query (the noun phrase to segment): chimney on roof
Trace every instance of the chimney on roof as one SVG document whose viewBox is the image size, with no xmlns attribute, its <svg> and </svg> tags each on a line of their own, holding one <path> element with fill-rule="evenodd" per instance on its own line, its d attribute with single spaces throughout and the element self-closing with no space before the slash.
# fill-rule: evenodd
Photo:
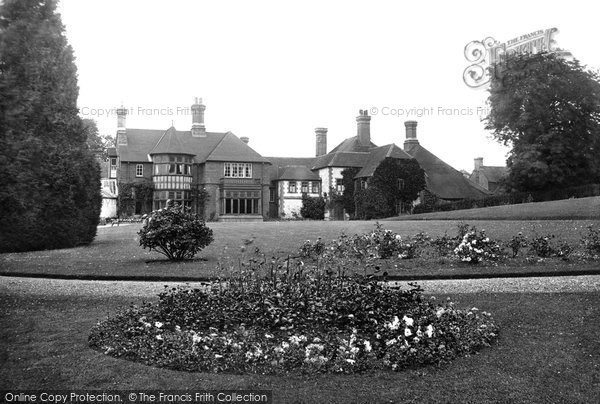
<svg viewBox="0 0 600 404">
<path fill-rule="evenodd" d="M 315 128 L 316 138 L 316 157 L 327 154 L 327 133 L 328 129 L 326 128 Z"/>
<path fill-rule="evenodd" d="M 122 106 L 116 110 L 117 116 L 117 145 L 127 145 L 126 125 L 126 121 L 127 109 Z"/>
<path fill-rule="evenodd" d="M 483 157 L 478 157 L 474 159 L 474 170 L 476 171 L 480 170 L 483 165 Z"/>
<path fill-rule="evenodd" d="M 371 118 L 368 114 L 368 110 L 359 110 L 359 116 L 356 117 L 357 125 L 357 135 L 359 143 L 362 146 L 370 147 L 371 143 L 370 134 L 370 122 Z"/>
<path fill-rule="evenodd" d="M 249 138 L 247 137 L 240 137 L 240 140 L 244 142 L 246 144 L 250 143 L 249 142 Z"/>
<path fill-rule="evenodd" d="M 197 98 L 196 96 L 194 104 L 191 106 L 192 116 L 192 127 L 191 131 L 193 137 L 206 137 L 206 130 L 204 122 L 204 112 L 206 107 L 202 102 L 202 98 Z"/>
<path fill-rule="evenodd" d="M 420 144 L 417 138 L 416 127 L 417 129 L 417 121 L 405 121 L 406 138 L 404 142 L 404 151 L 410 154 L 411 150 L 416 146 Z"/>
</svg>

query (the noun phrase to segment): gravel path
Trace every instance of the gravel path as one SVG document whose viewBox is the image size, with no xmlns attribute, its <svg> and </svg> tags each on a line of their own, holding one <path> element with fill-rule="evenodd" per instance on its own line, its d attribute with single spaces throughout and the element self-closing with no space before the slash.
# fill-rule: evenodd
<svg viewBox="0 0 600 404">
<path fill-rule="evenodd" d="M 0 281 L 0 295 L 6 295 L 79 296 L 109 297 L 113 296 L 130 297 L 152 297 L 164 290 L 164 286 L 174 287 L 180 285 L 189 285 L 193 287 L 201 287 L 200 283 L 160 282 L 113 281 L 91 281 L 46 279 L 7 277 L 1 276 Z M 440 294 L 469 293 L 510 293 L 531 292 L 548 293 L 571 292 L 600 292 L 600 275 L 588 275 L 584 276 L 564 277 L 499 278 L 493 279 L 459 280 L 441 280 L 421 281 L 417 282 L 425 289 L 425 293 Z M 406 286 L 408 282 L 391 282 L 391 284 Z"/>
</svg>

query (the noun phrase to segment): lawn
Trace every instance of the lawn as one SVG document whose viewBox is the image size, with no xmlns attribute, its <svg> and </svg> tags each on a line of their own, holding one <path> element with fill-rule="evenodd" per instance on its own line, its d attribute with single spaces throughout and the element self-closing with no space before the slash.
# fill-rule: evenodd
<svg viewBox="0 0 600 404">
<path fill-rule="evenodd" d="M 398 372 L 375 372 L 358 375 L 274 376 L 189 373 L 152 368 L 136 363 L 110 357 L 88 348 L 87 339 L 90 328 L 107 314 L 131 302 L 127 297 L 107 298 L 36 295 L 19 296 L 10 294 L 0 296 L 0 359 L 0 389 L 156 389 L 240 389 L 244 388 L 273 389 L 276 403 L 416 402 L 521 402 L 525 403 L 574 402 L 600 402 L 600 339 L 600 296 L 594 293 L 508 294 L 484 294 L 450 295 L 459 307 L 477 307 L 491 312 L 501 328 L 500 339 L 490 348 L 484 349 L 477 355 L 456 360 L 439 368 L 430 367 Z"/>
<path fill-rule="evenodd" d="M 0 254 L 0 274 L 20 274 L 66 276 L 86 278 L 179 279 L 198 279 L 218 276 L 226 273 L 221 269 L 232 266 L 237 267 L 240 259 L 245 259 L 240 250 L 245 240 L 254 240 L 248 250 L 257 247 L 269 257 L 273 255 L 281 257 L 296 253 L 299 247 L 305 240 L 320 237 L 327 241 L 337 238 L 342 232 L 349 235 L 368 232 L 374 229 L 375 222 L 363 221 L 337 222 L 286 221 L 280 222 L 246 223 L 207 223 L 214 231 L 214 242 L 199 254 L 199 259 L 188 262 L 173 263 L 166 261 L 162 255 L 144 250 L 139 245 L 136 234 L 141 224 L 136 224 L 99 228 L 97 238 L 91 245 L 77 248 L 20 253 Z M 598 269 L 598 262 L 583 262 L 576 260 L 546 259 L 540 262 L 528 263 L 524 258 L 502 262 L 497 265 L 483 264 L 474 267 L 445 258 L 427 259 L 418 258 L 394 263 L 382 261 L 382 272 L 386 270 L 391 277 L 407 277 L 411 278 L 477 276 L 538 273 L 550 273 L 592 271 Z M 467 222 L 487 231 L 488 236 L 504 242 L 521 231 L 529 235 L 535 234 L 540 235 L 552 234 L 576 247 L 588 224 L 600 227 L 600 220 L 478 221 L 474 220 Z M 444 234 L 455 235 L 458 221 L 444 220 L 432 221 L 392 221 L 383 223 L 385 227 L 403 236 L 411 236 L 424 231 L 435 238 Z"/>
<path fill-rule="evenodd" d="M 445 212 L 436 212 L 392 218 L 385 220 L 551 220 L 574 219 L 600 219 L 600 197 L 586 197 L 588 198 L 573 199 L 499 206 L 483 208 L 460 210 Z"/>
</svg>

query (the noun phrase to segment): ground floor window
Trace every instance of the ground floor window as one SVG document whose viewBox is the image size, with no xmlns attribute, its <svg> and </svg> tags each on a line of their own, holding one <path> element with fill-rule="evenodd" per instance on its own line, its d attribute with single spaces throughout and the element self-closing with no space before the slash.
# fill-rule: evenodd
<svg viewBox="0 0 600 404">
<path fill-rule="evenodd" d="M 225 198 L 224 202 L 225 206 L 224 210 L 225 214 L 259 214 L 259 199 L 252 199 L 242 198 L 244 199 Z"/>
<path fill-rule="evenodd" d="M 177 204 L 187 206 L 191 206 L 191 192 L 187 191 L 154 191 L 154 202 L 153 204 L 154 210 L 160 209 L 166 207 L 167 200 L 171 200 Z"/>
<path fill-rule="evenodd" d="M 222 214 L 233 215 L 244 215 L 261 214 L 261 205 L 260 201 L 261 195 L 261 191 L 234 191 L 226 190 L 223 192 L 222 205 Z"/>
</svg>

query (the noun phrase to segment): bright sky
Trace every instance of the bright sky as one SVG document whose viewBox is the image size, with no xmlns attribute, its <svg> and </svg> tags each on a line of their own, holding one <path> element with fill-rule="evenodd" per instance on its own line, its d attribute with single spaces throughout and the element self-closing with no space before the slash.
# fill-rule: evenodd
<svg viewBox="0 0 600 404">
<path fill-rule="evenodd" d="M 356 120 L 359 109 L 371 110 L 371 139 L 378 145 L 393 143 L 402 146 L 405 138 L 404 120 L 418 120 L 417 134 L 421 144 L 456 168 L 472 171 L 474 157 L 483 156 L 485 165 L 504 165 L 507 150 L 490 138 L 481 121 L 487 90 L 469 88 L 462 80 L 463 71 L 468 65 L 463 53 L 466 43 L 491 36 L 501 42 L 538 30 L 556 27 L 560 30 L 555 38 L 559 47 L 567 49 L 584 64 L 598 69 L 600 57 L 595 29 L 599 8 L 588 1 L 505 1 L 501 2 L 461 1 L 295 1 L 204 1 L 62 0 L 58 7 L 76 56 L 80 88 L 79 105 L 82 117 L 96 119 L 102 134 L 115 134 L 117 116 L 105 114 L 122 103 L 130 110 L 127 128 L 167 129 L 172 123 L 178 130 L 190 130 L 191 116 L 187 110 L 195 97 L 202 97 L 206 107 L 205 120 L 208 131 L 227 131 L 250 138 L 250 146 L 264 156 L 313 157 L 315 150 L 314 127 L 328 127 L 328 151 L 344 139 L 356 135 Z M 413 110 L 411 115 L 391 116 L 393 110 Z M 416 109 L 428 112 L 422 117 L 415 116 Z"/>
</svg>

